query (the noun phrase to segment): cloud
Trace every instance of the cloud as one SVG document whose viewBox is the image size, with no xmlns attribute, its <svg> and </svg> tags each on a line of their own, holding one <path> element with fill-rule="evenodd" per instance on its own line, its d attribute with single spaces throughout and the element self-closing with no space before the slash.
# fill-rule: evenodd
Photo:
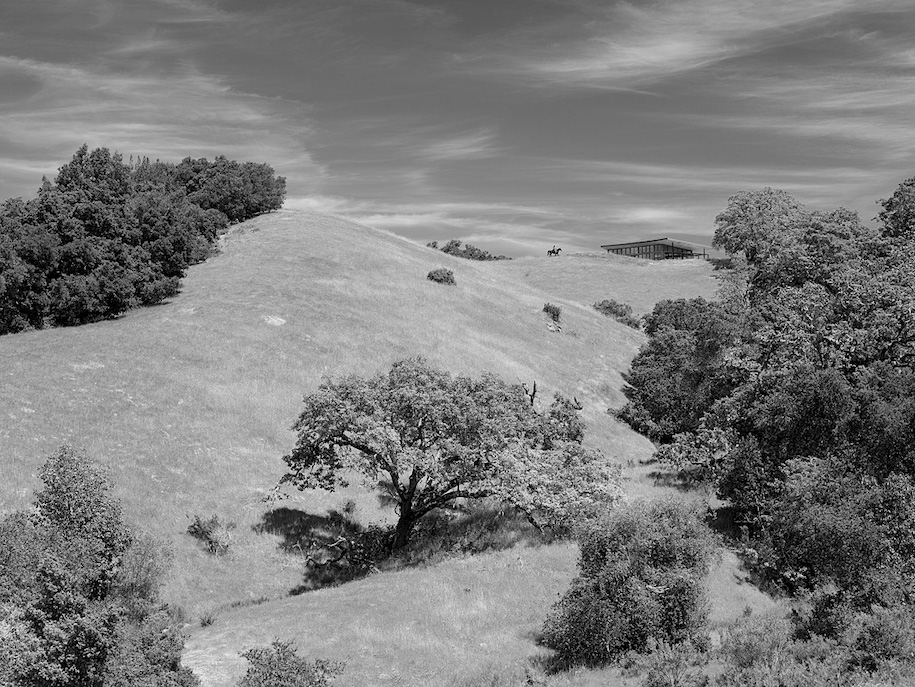
<svg viewBox="0 0 915 687">
<path fill-rule="evenodd" d="M 496 134 L 492 128 L 482 130 L 431 142 L 420 149 L 420 156 L 433 161 L 468 159 L 478 159 L 495 156 L 498 152 L 493 143 Z"/>
<path fill-rule="evenodd" d="M 623 222 L 633 224 L 655 224 L 668 225 L 673 222 L 681 221 L 689 217 L 688 213 L 681 211 L 667 208 L 649 207 L 632 207 L 624 210 L 613 215 L 613 220 L 617 222 Z"/>
<path fill-rule="evenodd" d="M 357 137 L 361 145 L 360 153 L 368 158 L 374 149 L 379 149 L 388 164 L 393 154 L 399 157 L 401 162 L 409 160 L 411 164 L 432 164 L 443 161 L 474 160 L 497 156 L 503 152 L 496 144 L 497 132 L 494 126 L 481 127 L 470 129 L 462 128 L 460 123 L 428 123 L 414 113 L 398 113 L 397 115 L 364 117 L 359 116 L 348 119 L 345 125 L 349 137 Z"/>
<path fill-rule="evenodd" d="M 854 166 L 872 173 L 903 166 L 910 162 L 915 142 L 915 129 L 909 124 L 915 104 L 915 64 L 911 59 L 910 34 L 915 22 L 915 14 L 908 14 L 880 31 L 845 28 L 831 35 L 822 55 L 814 59 L 770 56 L 766 59 L 745 60 L 727 73 L 719 73 L 714 86 L 719 90 L 715 102 L 726 104 L 718 110 L 658 115 L 659 121 L 738 140 L 738 134 L 751 145 L 767 145 L 785 157 L 830 158 L 835 166 Z"/>
<path fill-rule="evenodd" d="M 234 20 L 234 16 L 223 10 L 212 0 L 154 0 L 149 4 L 159 4 L 169 9 L 167 13 L 157 15 L 157 20 L 166 23 L 198 23 L 203 22 L 210 23 L 218 21 L 227 21 Z"/>
<path fill-rule="evenodd" d="M 813 30 L 843 15 L 866 10 L 890 11 L 907 9 L 906 0 L 809 0 L 803 3 L 792 0 L 670 0 L 645 4 L 622 2 L 578 3 L 579 15 L 541 26 L 537 31 L 525 30 L 507 38 L 508 51 L 490 53 L 487 60 L 468 60 L 469 66 L 499 76 L 552 86 L 633 89 L 686 72 L 702 69 L 789 43 L 800 33 Z"/>
</svg>

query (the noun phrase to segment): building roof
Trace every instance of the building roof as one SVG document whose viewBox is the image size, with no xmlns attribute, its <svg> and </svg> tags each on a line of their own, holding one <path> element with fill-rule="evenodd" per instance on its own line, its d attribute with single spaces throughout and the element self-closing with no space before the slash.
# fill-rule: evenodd
<svg viewBox="0 0 915 687">
<path fill-rule="evenodd" d="M 608 250 L 619 249 L 633 247 L 662 244 L 696 252 L 699 247 L 695 245 L 680 241 L 666 238 L 659 238 L 623 243 L 601 245 L 601 249 Z"/>
</svg>

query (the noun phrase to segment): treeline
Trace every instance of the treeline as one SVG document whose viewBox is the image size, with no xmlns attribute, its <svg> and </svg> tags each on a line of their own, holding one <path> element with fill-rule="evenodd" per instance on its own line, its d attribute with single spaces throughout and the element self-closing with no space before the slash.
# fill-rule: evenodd
<svg viewBox="0 0 915 687">
<path fill-rule="evenodd" d="M 734 526 L 749 564 L 772 585 L 805 600 L 793 616 L 795 638 L 823 637 L 853 658 L 866 645 L 879 660 L 910 661 L 915 644 L 915 259 L 915 179 L 910 179 L 882 204 L 878 228 L 864 227 L 855 213 L 841 208 L 828 212 L 808 211 L 785 191 L 769 189 L 736 194 L 716 220 L 715 246 L 725 249 L 733 258 L 715 303 L 699 299 L 660 302 L 644 323 L 649 339 L 633 362 L 628 379 L 628 403 L 618 414 L 661 445 L 657 456 L 687 479 L 711 484 L 730 505 Z"/>
<path fill-rule="evenodd" d="M 36 198 L 26 201 L 16 197 L 0 204 L 0 334 L 47 327 L 74 325 L 115 317 L 134 307 L 157 303 L 175 294 L 188 266 L 205 260 L 212 251 L 217 237 L 229 225 L 281 207 L 285 197 L 285 178 L 276 176 L 269 165 L 250 162 L 239 163 L 220 156 L 214 160 L 186 158 L 177 164 L 144 158 L 126 163 L 120 155 L 101 147 L 90 152 L 84 144 L 52 181 L 44 180 Z"/>
<path fill-rule="evenodd" d="M 437 241 L 428 242 L 427 247 L 440 250 L 447 254 L 466 259 L 481 261 L 506 260 L 512 259 L 503 255 L 496 256 L 471 244 L 462 245 L 462 240 L 452 239 L 440 248 Z"/>
</svg>

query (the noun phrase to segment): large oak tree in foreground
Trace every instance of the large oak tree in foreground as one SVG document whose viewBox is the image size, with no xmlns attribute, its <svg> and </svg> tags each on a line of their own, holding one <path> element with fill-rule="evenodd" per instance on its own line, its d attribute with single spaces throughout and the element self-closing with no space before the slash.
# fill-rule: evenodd
<svg viewBox="0 0 915 687">
<path fill-rule="evenodd" d="M 281 480 L 302 489 L 347 486 L 346 476 L 356 472 L 393 501 L 398 514 L 393 549 L 403 548 L 418 520 L 428 513 L 463 498 L 497 497 L 523 510 L 538 527 L 567 527 L 572 520 L 611 506 L 620 496 L 618 470 L 611 469 L 601 453 L 582 447 L 583 425 L 570 401 L 559 396 L 545 413 L 535 409 L 520 385 L 510 385 L 490 374 L 479 378 L 455 377 L 416 358 L 395 363 L 389 372 L 366 378 L 354 376 L 324 383 L 304 400 L 305 407 L 293 428 L 299 435 L 294 451 L 284 458 L 290 470 Z"/>
</svg>

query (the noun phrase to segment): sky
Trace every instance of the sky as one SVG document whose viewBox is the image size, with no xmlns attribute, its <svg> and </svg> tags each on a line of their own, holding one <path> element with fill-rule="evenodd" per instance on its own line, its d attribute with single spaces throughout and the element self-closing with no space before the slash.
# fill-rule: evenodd
<svg viewBox="0 0 915 687">
<path fill-rule="evenodd" d="M 287 206 L 331 213 L 423 241 L 457 238 L 493 252 L 515 256 L 544 254 L 553 244 L 570 251 L 597 249 L 604 243 L 669 236 L 710 243 L 716 215 L 738 191 L 769 186 L 786 189 L 811 209 L 851 208 L 869 223 L 900 182 L 915 175 L 915 8 L 911 0 L 208 0 L 0 0 L 0 198 L 34 196 L 43 176 L 53 177 L 81 144 L 174 162 L 188 156 L 268 162 L 287 179 Z"/>
</svg>

